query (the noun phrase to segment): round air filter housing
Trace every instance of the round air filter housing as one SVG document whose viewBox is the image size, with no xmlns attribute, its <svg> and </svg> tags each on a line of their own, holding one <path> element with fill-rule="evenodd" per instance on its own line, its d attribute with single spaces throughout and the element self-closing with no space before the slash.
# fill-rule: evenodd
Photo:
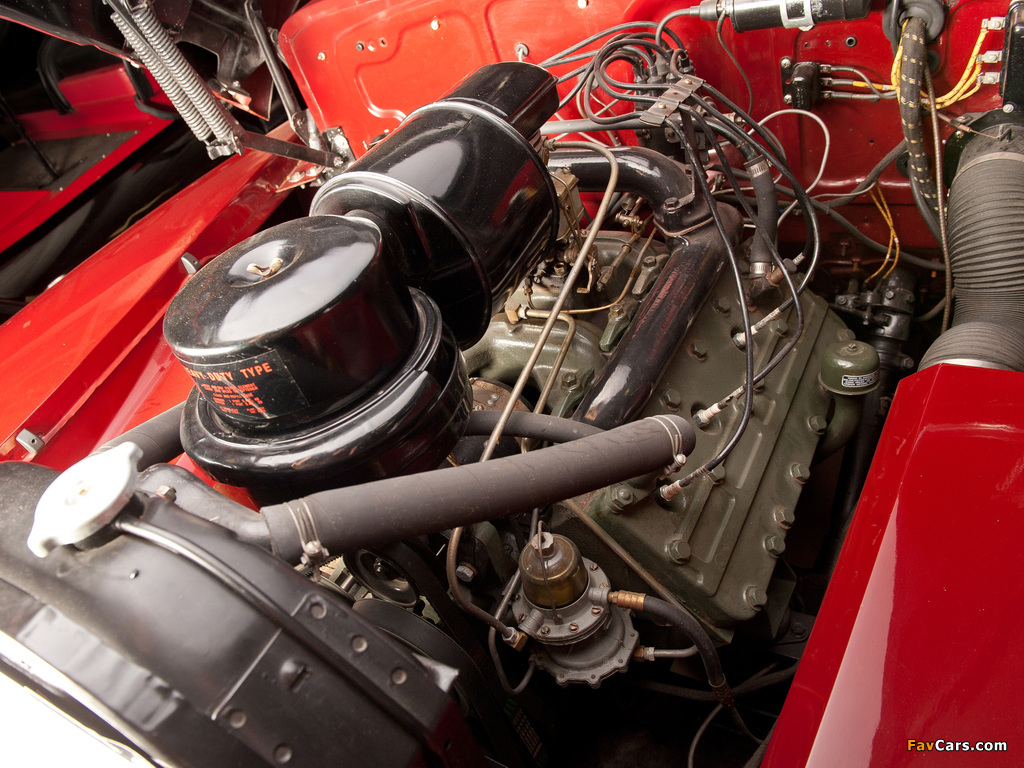
<svg viewBox="0 0 1024 768">
<path fill-rule="evenodd" d="M 319 216 L 275 226 L 230 249 L 197 273 L 171 302 L 163 328 L 172 350 L 196 384 L 183 414 L 182 441 L 186 452 L 216 480 L 252 489 L 262 501 L 434 467 L 450 452 L 468 417 L 471 392 L 458 348 L 430 298 L 393 278 L 380 231 L 374 223 L 358 217 Z"/>
</svg>

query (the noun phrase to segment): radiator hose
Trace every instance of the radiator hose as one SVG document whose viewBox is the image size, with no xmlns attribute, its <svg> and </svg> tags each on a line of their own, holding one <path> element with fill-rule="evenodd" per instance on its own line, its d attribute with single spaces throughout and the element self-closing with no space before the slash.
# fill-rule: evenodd
<svg viewBox="0 0 1024 768">
<path fill-rule="evenodd" d="M 687 421 L 673 414 L 647 418 L 567 443 L 515 456 L 325 491 L 281 504 L 261 508 L 275 555 L 289 562 L 297 562 L 314 537 L 333 553 L 381 545 L 423 534 L 473 524 L 542 506 L 666 467 L 680 454 L 690 454 L 695 444 L 695 433 Z"/>
<path fill-rule="evenodd" d="M 921 360 L 920 369 L 943 362 L 997 369 L 1024 371 L 1024 126 L 1004 124 L 987 127 L 984 134 L 973 134 L 961 156 L 956 174 L 950 188 L 948 215 L 950 254 L 956 297 L 956 307 L 952 327 L 935 341 Z"/>
</svg>

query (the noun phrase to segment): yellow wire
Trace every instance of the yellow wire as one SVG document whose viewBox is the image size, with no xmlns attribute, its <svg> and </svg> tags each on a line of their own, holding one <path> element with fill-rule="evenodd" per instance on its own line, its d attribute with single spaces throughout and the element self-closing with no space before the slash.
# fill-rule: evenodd
<svg viewBox="0 0 1024 768">
<path fill-rule="evenodd" d="M 989 31 L 987 26 L 983 21 L 973 49 L 962 74 L 956 85 L 948 92 L 942 96 L 936 98 L 936 109 L 943 109 L 967 98 L 977 92 L 981 88 L 978 79 L 982 70 L 981 64 L 978 59 L 982 47 Z M 890 74 L 891 85 L 872 83 L 875 88 L 887 91 L 898 90 L 901 69 L 902 45 L 902 39 L 894 55 L 894 59 Z M 928 104 L 927 94 L 922 91 L 922 104 Z M 861 87 L 870 87 L 865 84 L 857 83 Z"/>
<path fill-rule="evenodd" d="M 977 39 L 964 71 L 959 81 L 950 92 L 936 99 L 936 108 L 942 108 L 965 98 L 964 92 L 973 85 L 977 85 L 977 78 L 981 71 L 981 65 L 978 59 L 983 43 L 988 33 L 987 25 L 983 24 L 981 28 Z"/>
<path fill-rule="evenodd" d="M 865 285 L 884 271 L 889 262 L 895 243 L 895 259 L 888 271 L 886 271 L 884 277 L 888 276 L 898 263 L 899 255 L 899 239 L 895 231 L 891 212 L 880 189 L 876 187 L 871 192 L 871 198 L 888 226 L 890 235 L 887 252 L 881 266 L 870 276 L 865 281 Z"/>
<path fill-rule="evenodd" d="M 880 189 L 876 188 L 878 191 L 878 196 L 885 210 L 886 219 L 890 230 L 890 236 L 895 246 L 895 251 L 892 264 L 882 277 L 883 280 L 889 276 L 898 264 L 900 255 L 900 242 L 894 227 L 894 221 L 890 210 Z"/>
</svg>

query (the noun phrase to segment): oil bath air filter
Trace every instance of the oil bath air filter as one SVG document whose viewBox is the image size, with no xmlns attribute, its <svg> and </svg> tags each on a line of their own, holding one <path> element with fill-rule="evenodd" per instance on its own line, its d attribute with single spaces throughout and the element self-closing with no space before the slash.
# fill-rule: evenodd
<svg viewBox="0 0 1024 768">
<path fill-rule="evenodd" d="M 172 350 L 196 384 L 186 403 L 182 424 L 182 442 L 187 454 L 218 481 L 249 488 L 263 501 L 435 467 L 453 447 L 468 418 L 471 392 L 458 348 L 432 299 L 392 278 L 380 231 L 374 223 L 359 217 L 316 216 L 271 227 L 217 257 L 188 282 L 171 303 L 163 328 Z"/>
<path fill-rule="evenodd" d="M 558 107 L 555 77 L 539 67 L 518 61 L 483 66 L 456 86 L 447 96 L 412 113 L 396 130 L 348 168 L 322 185 L 312 204 L 311 214 L 342 214 L 357 211 L 379 223 L 406 282 L 427 292 L 440 306 L 446 324 L 451 327 L 463 348 L 478 340 L 487 327 L 494 305 L 554 241 L 558 222 L 557 197 L 551 177 L 531 141 L 541 125 Z"/>
</svg>

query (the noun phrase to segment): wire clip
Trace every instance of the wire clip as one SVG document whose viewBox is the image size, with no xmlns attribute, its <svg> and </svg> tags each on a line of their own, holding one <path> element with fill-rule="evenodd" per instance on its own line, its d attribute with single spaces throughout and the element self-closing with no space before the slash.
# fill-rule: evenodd
<svg viewBox="0 0 1024 768">
<path fill-rule="evenodd" d="M 686 75 L 672 85 L 658 97 L 657 101 L 646 111 L 640 117 L 640 121 L 650 126 L 661 126 L 666 119 L 678 109 L 679 105 L 688 99 L 693 93 L 704 85 L 704 80 L 693 75 Z"/>
</svg>

